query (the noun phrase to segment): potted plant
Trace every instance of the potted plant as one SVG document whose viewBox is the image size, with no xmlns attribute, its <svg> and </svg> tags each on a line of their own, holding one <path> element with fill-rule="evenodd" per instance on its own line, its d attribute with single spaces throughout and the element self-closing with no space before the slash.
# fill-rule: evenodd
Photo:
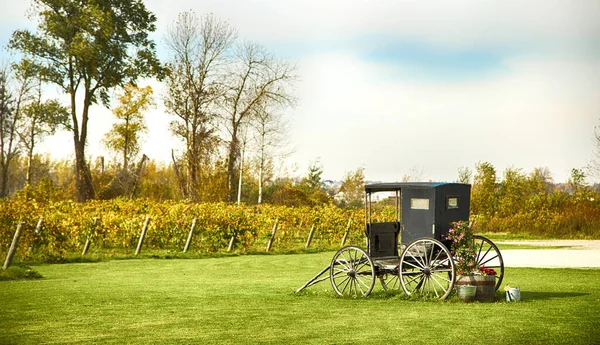
<svg viewBox="0 0 600 345">
<path fill-rule="evenodd" d="M 472 229 L 466 221 L 452 222 L 452 226 L 449 230 L 446 240 L 450 241 L 450 249 L 455 259 L 455 264 L 457 276 L 455 284 L 457 287 L 457 294 L 460 299 L 464 295 L 462 286 L 475 286 L 476 293 L 474 299 L 478 301 L 487 302 L 493 301 L 495 296 L 495 278 L 496 274 L 495 270 L 486 267 L 482 264 L 478 264 L 478 253 L 473 244 L 473 233 Z M 467 288 L 469 291 L 473 288 Z"/>
</svg>

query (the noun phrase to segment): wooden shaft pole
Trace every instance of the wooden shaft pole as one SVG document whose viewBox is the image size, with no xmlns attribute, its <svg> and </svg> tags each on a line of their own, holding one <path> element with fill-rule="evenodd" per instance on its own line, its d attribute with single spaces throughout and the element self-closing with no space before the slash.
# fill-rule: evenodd
<svg viewBox="0 0 600 345">
<path fill-rule="evenodd" d="M 137 255 L 140 253 L 141 249 L 147 230 L 150 221 L 150 217 L 148 216 L 147 216 L 143 225 L 138 245 L 136 250 L 135 255 Z"/>
<path fill-rule="evenodd" d="M 99 217 L 94 217 L 93 219 L 92 226 L 92 230 L 90 234 L 88 236 L 82 252 L 82 256 L 87 254 L 88 251 L 91 243 L 91 238 L 93 233 L 95 233 L 95 230 L 99 222 Z"/>
<path fill-rule="evenodd" d="M 266 251 L 269 252 L 272 246 L 272 244 L 274 240 L 276 233 L 278 225 L 278 218 L 276 218 L 276 220 L 272 230 L 272 233 L 269 241 L 267 245 Z"/>
<path fill-rule="evenodd" d="M 36 246 L 37 246 L 38 238 L 39 234 L 41 233 L 43 221 L 44 218 L 43 217 L 39 217 L 41 218 L 39 219 L 34 232 L 34 238 L 32 242 L 32 244 L 29 248 L 29 251 L 30 253 L 34 251 Z"/>
<path fill-rule="evenodd" d="M 341 247 L 343 247 L 345 245 L 347 238 L 349 234 L 352 218 L 352 216 L 351 216 L 348 222 L 343 238 L 341 243 Z"/>
<path fill-rule="evenodd" d="M 192 222 L 192 223 L 188 237 L 183 251 L 184 253 L 188 251 L 190 246 L 194 231 L 197 224 L 197 218 L 194 218 Z"/>
<path fill-rule="evenodd" d="M 23 226 L 24 222 L 19 222 L 15 233 L 9 250 L 3 267 L 4 270 L 8 269 L 11 263 L 18 246 L 18 244 L 21 234 L 21 230 Z"/>
<path fill-rule="evenodd" d="M 312 224 L 311 228 L 306 244 L 305 248 L 309 248 L 310 245 L 313 237 L 314 235 L 315 229 L 315 225 L 313 222 L 313 226 Z"/>
<path fill-rule="evenodd" d="M 230 240 L 228 247 L 227 252 L 231 252 L 231 251 L 233 248 L 235 242 L 236 236 L 238 234 L 234 233 Z"/>
</svg>

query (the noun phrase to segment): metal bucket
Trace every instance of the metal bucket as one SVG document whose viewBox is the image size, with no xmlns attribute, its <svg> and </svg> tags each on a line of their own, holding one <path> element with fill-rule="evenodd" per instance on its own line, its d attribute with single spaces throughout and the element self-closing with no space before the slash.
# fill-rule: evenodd
<svg viewBox="0 0 600 345">
<path fill-rule="evenodd" d="M 459 299 L 465 302 L 471 302 L 475 300 L 475 299 L 477 288 L 476 286 L 468 285 L 460 285 L 458 286 L 457 287 L 457 295 Z"/>
<path fill-rule="evenodd" d="M 518 288 L 511 288 L 506 291 L 506 301 L 509 302 L 516 302 L 520 301 L 520 288 L 516 287 Z"/>
</svg>

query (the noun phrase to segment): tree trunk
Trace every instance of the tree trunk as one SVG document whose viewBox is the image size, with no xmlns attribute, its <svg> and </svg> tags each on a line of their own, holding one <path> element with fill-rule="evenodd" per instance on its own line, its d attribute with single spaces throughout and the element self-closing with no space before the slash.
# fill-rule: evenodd
<svg viewBox="0 0 600 345">
<path fill-rule="evenodd" d="M 180 189 L 183 198 L 187 198 L 188 194 L 185 181 L 182 175 L 181 171 L 177 162 L 174 154 L 174 150 L 172 150 L 172 157 L 173 165 L 174 169 Z"/>
<path fill-rule="evenodd" d="M 131 200 L 135 195 L 137 188 L 140 176 L 145 163 L 148 158 L 145 154 L 143 154 L 140 162 L 139 163 L 135 173 L 133 182 L 132 183 L 130 195 L 129 196 Z"/>
<path fill-rule="evenodd" d="M 228 201 L 232 201 L 235 189 L 236 173 L 237 171 L 236 166 L 236 162 L 238 154 L 238 140 L 236 136 L 232 136 L 232 140 L 230 144 L 228 156 L 227 172 L 228 178 L 227 176 L 228 186 Z"/>
<path fill-rule="evenodd" d="M 85 159 L 85 147 L 84 142 L 78 141 L 75 144 L 75 167 L 76 197 L 76 201 L 80 202 L 84 202 L 95 198 L 95 194 L 90 170 Z"/>
<path fill-rule="evenodd" d="M 27 165 L 26 176 L 26 185 L 31 185 L 32 179 L 32 173 L 33 153 L 33 146 L 28 149 Z"/>
<path fill-rule="evenodd" d="M 244 141 L 242 148 L 240 160 L 239 174 L 238 183 L 237 197 L 237 201 L 238 207 L 241 203 L 242 181 L 243 178 L 244 162 L 245 147 L 246 145 Z"/>
<path fill-rule="evenodd" d="M 258 198 L 257 203 L 260 204 L 262 203 L 263 185 L 263 180 L 264 158 L 264 150 L 265 152 L 264 145 L 264 133 L 261 139 L 261 151 L 259 163 L 259 167 L 258 186 Z"/>
<path fill-rule="evenodd" d="M 75 162 L 75 171 L 76 201 L 83 202 L 95 198 L 95 193 L 90 170 L 85 158 L 85 147 L 87 136 L 88 113 L 90 100 L 87 94 L 84 100 L 81 129 L 81 134 L 74 130 Z M 74 93 L 71 97 L 74 98 Z"/>
</svg>

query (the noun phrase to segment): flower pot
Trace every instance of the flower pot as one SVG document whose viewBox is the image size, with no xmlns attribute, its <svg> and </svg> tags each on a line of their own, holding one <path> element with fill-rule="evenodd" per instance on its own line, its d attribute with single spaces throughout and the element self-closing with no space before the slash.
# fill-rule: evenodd
<svg viewBox="0 0 600 345">
<path fill-rule="evenodd" d="M 476 286 L 476 290 L 475 301 L 486 302 L 493 302 L 495 298 L 495 288 L 496 280 L 494 275 L 489 275 L 485 276 L 481 275 L 464 275 L 458 277 L 455 283 L 457 290 L 459 286 L 469 285 Z"/>
<path fill-rule="evenodd" d="M 465 302 L 471 302 L 475 300 L 476 293 L 477 289 L 477 287 L 472 285 L 459 285 L 461 286 L 457 286 L 457 295 L 459 299 Z"/>
</svg>

